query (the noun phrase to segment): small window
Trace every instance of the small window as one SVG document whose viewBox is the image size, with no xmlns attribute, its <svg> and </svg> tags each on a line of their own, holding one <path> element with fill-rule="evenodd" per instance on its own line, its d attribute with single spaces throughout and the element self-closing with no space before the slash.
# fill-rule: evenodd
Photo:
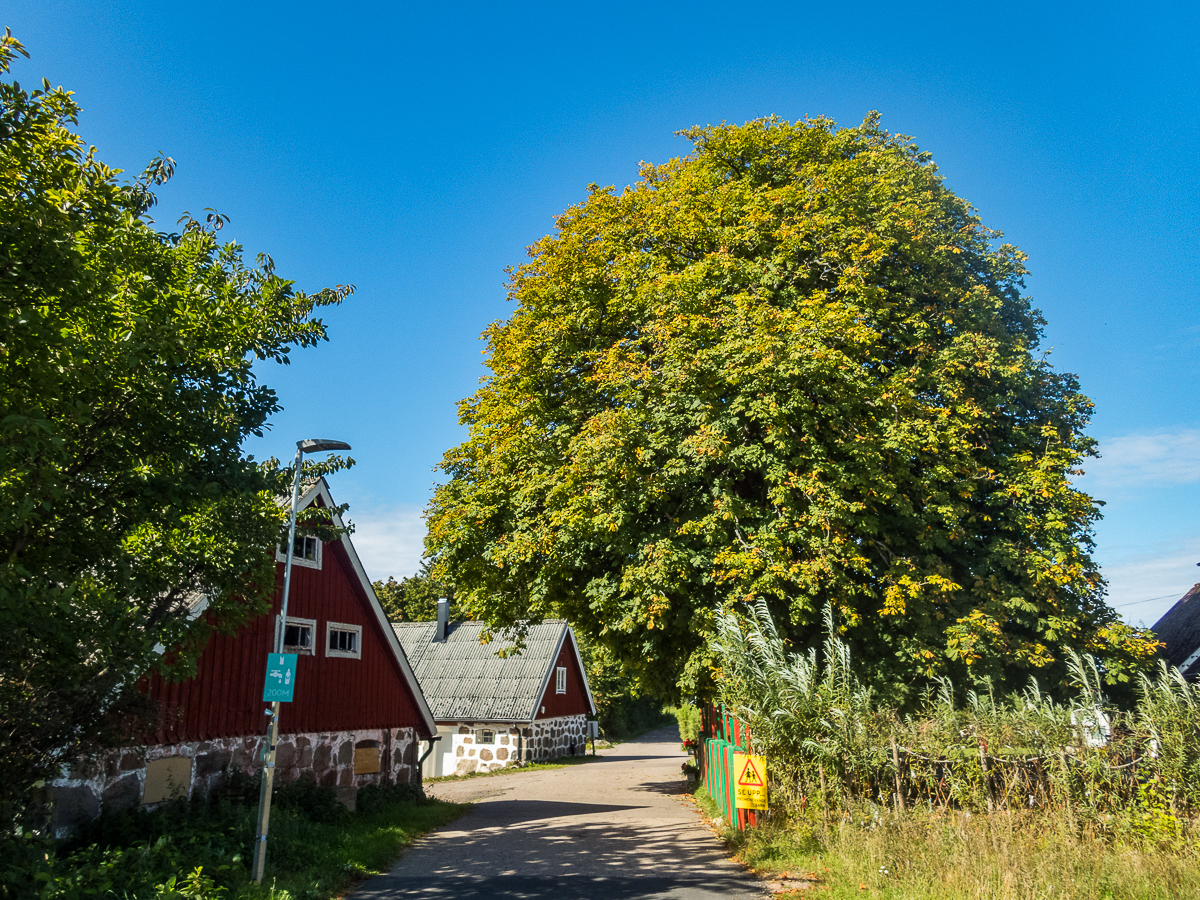
<svg viewBox="0 0 1200 900">
<path fill-rule="evenodd" d="M 556 694 L 566 694 L 567 672 L 566 667 L 557 667 L 556 674 Z"/>
<path fill-rule="evenodd" d="M 495 734 L 494 730 L 477 730 L 475 733 L 475 740 L 476 744 L 495 744 Z"/>
<path fill-rule="evenodd" d="M 293 565 L 321 569 L 322 543 L 317 537 L 309 535 L 296 535 L 294 542 Z M 286 541 L 277 548 L 277 561 L 286 562 Z"/>
<path fill-rule="evenodd" d="M 331 657 L 352 658 L 357 659 L 361 657 L 361 626 L 342 623 L 328 622 L 327 629 L 326 656 Z"/>
<path fill-rule="evenodd" d="M 304 655 L 312 655 L 314 651 L 314 636 L 316 632 L 316 620 L 300 618 L 288 617 L 285 628 L 283 652 Z"/>
</svg>

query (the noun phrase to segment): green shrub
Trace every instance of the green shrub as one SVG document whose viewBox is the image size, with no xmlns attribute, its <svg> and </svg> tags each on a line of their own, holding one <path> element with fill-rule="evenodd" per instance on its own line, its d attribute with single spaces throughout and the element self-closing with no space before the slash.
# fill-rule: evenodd
<svg viewBox="0 0 1200 900">
<path fill-rule="evenodd" d="M 852 668 L 849 648 L 838 636 L 827 610 L 824 654 L 788 652 L 764 603 L 759 602 L 745 619 L 719 612 L 715 649 L 720 661 L 720 701 L 750 726 L 754 749 L 771 757 L 772 805 L 801 807 L 809 803 L 829 812 L 849 809 L 862 802 L 979 811 L 1053 808 L 1077 821 L 1104 822 L 1114 813 L 1144 810 L 1144 830 L 1160 835 L 1186 827 L 1188 817 L 1200 808 L 1200 689 L 1163 666 L 1156 677 L 1140 676 L 1138 705 L 1131 712 L 1113 708 L 1104 697 L 1101 674 L 1091 657 L 1067 657 L 1076 697 L 1064 704 L 1043 693 L 1035 681 L 1022 693 L 998 698 L 989 691 L 968 691 L 961 700 L 948 680 L 939 680 L 912 714 L 878 702 Z"/>
<path fill-rule="evenodd" d="M 416 784 L 365 788 L 359 792 L 359 810 L 351 814 L 336 798 L 334 790 L 307 779 L 279 787 L 274 798 L 270 824 L 265 886 L 250 882 L 249 867 L 258 796 L 236 783 L 206 800 L 180 801 L 152 810 L 132 809 L 100 816 L 69 840 L 57 842 L 31 832 L 0 844 L 0 895 L 3 900 L 80 900 L 108 896 L 130 900 L 185 898 L 189 900 L 322 900 L 339 892 L 355 879 L 388 866 L 401 846 L 417 835 L 457 816 L 465 807 L 423 798 Z"/>
<path fill-rule="evenodd" d="M 675 717 L 678 723 L 681 741 L 697 740 L 702 727 L 702 717 L 700 709 L 692 704 L 686 702 L 677 707 L 668 709 Z"/>
</svg>

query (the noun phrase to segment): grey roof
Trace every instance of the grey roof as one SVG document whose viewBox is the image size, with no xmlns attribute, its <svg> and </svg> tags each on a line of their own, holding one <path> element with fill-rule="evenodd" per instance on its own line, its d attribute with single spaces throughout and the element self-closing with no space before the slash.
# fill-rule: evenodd
<svg viewBox="0 0 1200 900">
<path fill-rule="evenodd" d="M 437 622 L 393 623 L 393 628 L 407 656 L 436 721 L 474 721 L 531 722 L 568 626 L 564 620 L 549 620 L 530 627 L 522 651 L 503 658 L 498 657 L 497 652 L 514 646 L 514 642 L 498 635 L 489 644 L 480 644 L 480 638 L 486 626 L 480 622 L 450 622 L 446 642 L 433 641 Z"/>
<path fill-rule="evenodd" d="M 1184 669 L 1184 664 L 1200 647 L 1200 582 L 1191 588 L 1152 628 L 1158 638 L 1166 644 L 1164 655 L 1172 666 L 1179 667 L 1185 676 L 1195 676 L 1200 670 L 1200 660 L 1195 660 Z"/>
</svg>

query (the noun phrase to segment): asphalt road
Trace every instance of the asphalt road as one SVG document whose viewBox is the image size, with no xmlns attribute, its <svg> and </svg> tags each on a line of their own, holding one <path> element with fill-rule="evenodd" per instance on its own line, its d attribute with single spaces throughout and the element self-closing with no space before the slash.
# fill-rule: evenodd
<svg viewBox="0 0 1200 900">
<path fill-rule="evenodd" d="M 355 900 L 391 900 L 395 898 L 433 898 L 521 900 L 621 900 L 628 898 L 670 898 L 674 900 L 757 900 L 767 895 L 761 883 L 726 857 L 722 846 L 683 795 L 680 766 L 686 756 L 679 750 L 678 732 L 673 726 L 602 752 L 596 761 L 559 769 L 437 783 L 428 792 L 446 800 L 477 804 L 459 820 L 419 840 L 403 854 L 390 873 L 370 879 L 353 892 Z"/>
</svg>

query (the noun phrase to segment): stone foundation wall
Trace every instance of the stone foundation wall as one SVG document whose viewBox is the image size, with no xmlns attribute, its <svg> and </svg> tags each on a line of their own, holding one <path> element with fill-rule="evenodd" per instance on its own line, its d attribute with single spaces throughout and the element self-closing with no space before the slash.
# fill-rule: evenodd
<svg viewBox="0 0 1200 900">
<path fill-rule="evenodd" d="M 443 735 L 449 727 L 450 746 L 440 748 L 435 752 L 444 754 L 439 775 L 462 775 L 477 771 L 488 771 L 508 766 L 520 761 L 545 761 L 585 752 L 586 716 L 582 714 L 535 721 L 531 726 L 509 726 L 504 724 L 463 722 L 438 725 Z M 494 741 L 490 744 L 479 743 L 479 731 L 494 731 Z"/>
<path fill-rule="evenodd" d="M 586 715 L 581 714 L 534 721 L 530 743 L 534 761 L 543 761 L 585 752 L 586 734 Z"/>
<path fill-rule="evenodd" d="M 92 759 L 76 762 L 48 787 L 54 805 L 53 831 L 61 837 L 100 813 L 102 808 L 121 810 L 147 801 L 147 775 L 157 760 L 176 760 L 172 770 L 187 773 L 169 786 L 174 797 L 206 796 L 230 770 L 254 777 L 260 770 L 264 735 L 175 744 L 121 748 Z M 310 772 L 319 784 L 336 788 L 339 798 L 353 808 L 357 788 L 369 784 L 420 783 L 418 740 L 413 727 L 280 735 L 276 748 L 276 785 L 291 782 Z"/>
</svg>

